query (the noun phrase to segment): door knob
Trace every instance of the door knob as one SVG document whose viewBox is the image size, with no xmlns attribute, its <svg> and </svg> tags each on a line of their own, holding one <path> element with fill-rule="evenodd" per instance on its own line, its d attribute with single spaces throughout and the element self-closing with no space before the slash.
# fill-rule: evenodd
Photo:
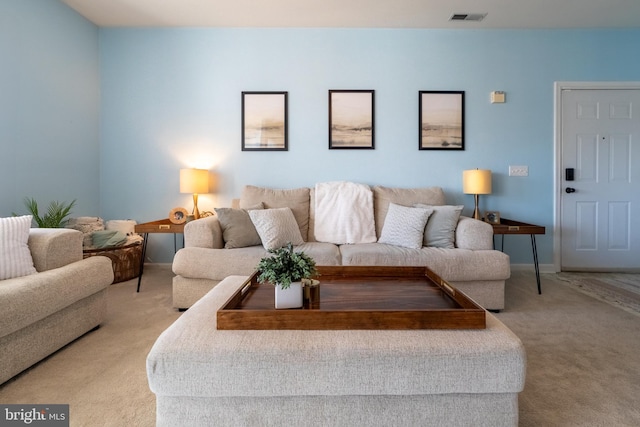
<svg viewBox="0 0 640 427">
<path fill-rule="evenodd" d="M 576 192 L 575 188 L 569 187 L 568 187 L 565 189 L 566 193 L 572 193 Z"/>
</svg>

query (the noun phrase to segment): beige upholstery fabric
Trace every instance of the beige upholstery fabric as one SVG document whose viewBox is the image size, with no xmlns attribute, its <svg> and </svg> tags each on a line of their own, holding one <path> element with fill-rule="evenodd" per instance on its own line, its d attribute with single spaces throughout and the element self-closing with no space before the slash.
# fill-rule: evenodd
<svg viewBox="0 0 640 427">
<path fill-rule="evenodd" d="M 378 242 L 399 246 L 418 249 L 422 247 L 427 222 L 434 209 L 412 208 L 390 203 L 388 209 L 388 211 Z"/>
<path fill-rule="evenodd" d="M 305 221 L 310 225 L 307 243 L 296 248 L 309 253 L 316 261 L 317 265 L 419 265 L 431 267 L 446 280 L 470 284 L 469 296 L 478 300 L 483 307 L 493 310 L 504 309 L 504 282 L 510 275 L 508 255 L 493 250 L 493 230 L 490 225 L 467 217 L 461 217 L 455 231 L 456 249 L 441 251 L 437 248 L 406 249 L 383 244 L 375 246 L 318 244 L 314 235 L 314 187 L 305 192 L 308 196 L 308 216 Z M 260 259 L 267 255 L 262 246 L 250 247 L 239 249 L 223 249 L 222 229 L 216 216 L 190 222 L 185 228 L 185 248 L 178 251 L 174 258 L 173 269 L 177 276 L 174 280 L 174 308 L 188 308 L 185 302 L 194 302 L 208 290 L 229 275 L 252 273 Z M 433 205 L 444 205 L 445 198 L 441 188 L 435 187 L 411 189 L 390 188 L 378 186 L 374 188 L 374 203 L 376 227 L 382 227 L 390 202 L 407 207 L 422 203 Z M 298 206 L 302 204 L 299 190 L 269 190 L 249 186 L 243 193 L 249 196 L 245 202 L 247 207 L 271 198 L 280 204 L 289 196 L 293 205 Z M 233 206 L 239 206 L 241 200 L 234 200 Z M 480 284 L 491 287 L 487 290 L 481 288 Z"/>
<path fill-rule="evenodd" d="M 493 393 L 489 394 L 464 394 L 393 396 L 383 395 L 361 396 L 296 396 L 274 397 L 225 397 L 195 398 L 191 396 L 157 396 L 156 427 L 188 426 L 193 427 L 230 426 L 260 427 L 268 426 L 341 427 L 387 427 L 391 426 L 450 427 L 516 427 L 518 423 L 518 395 L 514 393 Z"/>
<path fill-rule="evenodd" d="M 342 265 L 410 266 L 427 266 L 447 281 L 473 281 L 478 279 L 478 271 L 482 271 L 483 280 L 502 280 L 510 274 L 508 255 L 498 251 L 474 251 L 462 249 L 451 249 L 424 247 L 415 249 L 377 243 L 373 244 L 343 245 L 340 249 L 342 257 Z"/>
<path fill-rule="evenodd" d="M 260 245 L 261 241 L 260 238 L 247 211 L 243 209 L 223 208 L 214 208 L 215 212 L 220 224 L 222 231 L 226 249 L 240 248 L 250 246 Z"/>
<path fill-rule="evenodd" d="M 489 250 L 494 249 L 493 244 L 493 227 L 487 223 L 467 217 L 461 216 L 458 222 L 458 226 L 455 233 L 456 248 L 475 250 Z"/>
<path fill-rule="evenodd" d="M 393 188 L 381 186 L 376 186 L 373 188 L 374 196 L 374 204 L 376 228 L 376 233 L 379 238 L 388 209 L 389 202 L 404 206 L 413 206 L 419 203 L 433 205 L 445 205 L 445 198 L 443 190 L 439 187 L 413 188 L 415 189 L 399 188 Z"/>
<path fill-rule="evenodd" d="M 64 308 L 72 302 L 78 301 L 104 289 L 106 280 L 112 279 L 106 285 L 110 284 L 113 279 L 113 271 L 109 258 L 96 256 L 70 264 L 66 267 L 46 271 L 29 276 L 5 280 L 0 283 L 0 301 L 5 302 L 0 311 L 0 336 L 7 335 L 46 317 Z M 105 268 L 105 260 L 109 261 L 108 267 L 109 271 Z M 81 286 L 77 285 L 81 279 Z"/>
<path fill-rule="evenodd" d="M 270 250 L 280 248 L 290 243 L 294 245 L 300 245 L 304 242 L 294 216 L 290 208 L 279 208 L 249 211 L 249 215 L 256 230 L 265 249 Z"/>
<path fill-rule="evenodd" d="M 184 231 L 184 239 L 185 247 L 197 247 L 215 249 L 221 249 L 224 247 L 223 232 L 218 219 L 216 216 L 211 216 L 188 222 L 185 226 Z"/>
<path fill-rule="evenodd" d="M 0 367 L 0 384 L 100 324 L 106 316 L 106 290 L 113 280 L 114 275 L 111 259 L 99 255 L 82 260 L 82 248 L 83 236 L 80 231 L 68 229 L 30 229 L 29 247 L 39 272 L 28 276 L 0 281 Z"/>
<path fill-rule="evenodd" d="M 446 248 L 451 249 L 455 248 L 455 231 L 464 205 L 459 205 L 453 206 L 449 205 L 443 206 L 437 206 L 418 204 L 415 206 L 433 210 L 426 227 L 423 242 L 424 246 Z"/>
<path fill-rule="evenodd" d="M 213 251 L 202 248 L 183 248 L 176 253 L 172 267 L 174 274 L 187 278 L 201 278 L 219 281 L 231 275 L 250 275 L 255 271 L 260 259 L 268 255 L 267 250 L 262 245 L 244 248 L 232 249 L 221 251 Z M 303 251 L 315 260 L 317 265 L 340 265 L 341 257 L 339 248 L 334 244 L 318 242 L 308 242 L 295 247 L 295 251 Z M 217 268 L 210 268 L 213 264 Z"/>
<path fill-rule="evenodd" d="M 286 189 L 270 189 L 248 185 L 244 187 L 240 200 L 240 208 L 247 209 L 262 202 L 265 209 L 290 207 L 299 226 L 300 232 L 303 240 L 307 240 L 309 225 L 309 215 L 310 201 L 309 196 L 310 188 Z"/>
<path fill-rule="evenodd" d="M 270 408 L 264 405 L 276 396 L 275 404 L 290 398 L 302 403 L 298 410 L 315 410 L 317 403 L 350 402 L 346 405 L 321 409 L 322 422 L 313 425 L 381 425 L 372 413 L 384 417 L 387 409 L 394 413 L 403 407 L 412 412 L 400 415 L 401 425 L 426 425 L 445 420 L 454 421 L 442 425 L 459 425 L 451 415 L 447 416 L 435 403 L 439 402 L 449 408 L 457 408 L 455 413 L 474 411 L 472 418 L 463 418 L 467 425 L 517 425 L 517 395 L 524 387 L 526 359 L 523 346 L 519 339 L 495 317 L 487 312 L 487 328 L 483 330 L 346 330 L 338 331 L 262 330 L 216 330 L 216 312 L 247 279 L 243 276 L 231 276 L 224 280 L 186 312 L 158 338 L 147 358 L 147 373 L 151 390 L 157 395 L 158 425 L 166 425 L 175 420 L 170 413 L 177 410 L 192 425 L 217 424 L 241 405 L 258 415 L 250 425 L 259 425 L 267 419 L 277 419 L 283 407 L 278 404 Z M 202 402 L 218 403 L 223 407 L 203 406 Z M 318 413 L 305 414 L 309 419 L 316 420 Z"/>
</svg>

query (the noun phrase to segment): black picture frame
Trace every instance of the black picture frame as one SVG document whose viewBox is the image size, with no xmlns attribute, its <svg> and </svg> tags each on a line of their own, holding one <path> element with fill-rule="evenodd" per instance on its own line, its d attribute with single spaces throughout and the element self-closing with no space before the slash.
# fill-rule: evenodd
<svg viewBox="0 0 640 427">
<path fill-rule="evenodd" d="M 328 115 L 329 149 L 375 149 L 375 90 L 329 90 Z"/>
<path fill-rule="evenodd" d="M 419 91 L 419 150 L 465 150 L 464 114 L 465 106 L 465 91 Z"/>
<path fill-rule="evenodd" d="M 270 92 L 262 91 L 258 92 L 242 91 L 242 151 L 288 151 L 288 92 Z"/>
</svg>

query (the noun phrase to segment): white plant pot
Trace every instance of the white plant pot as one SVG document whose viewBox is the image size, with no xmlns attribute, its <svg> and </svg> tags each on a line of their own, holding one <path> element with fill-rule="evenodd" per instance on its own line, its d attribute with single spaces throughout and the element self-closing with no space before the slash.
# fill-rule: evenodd
<svg viewBox="0 0 640 427">
<path fill-rule="evenodd" d="M 297 308 L 301 308 L 303 304 L 303 290 L 301 282 L 292 282 L 289 288 L 283 290 L 280 285 L 275 285 L 275 308 L 278 309 Z"/>
</svg>

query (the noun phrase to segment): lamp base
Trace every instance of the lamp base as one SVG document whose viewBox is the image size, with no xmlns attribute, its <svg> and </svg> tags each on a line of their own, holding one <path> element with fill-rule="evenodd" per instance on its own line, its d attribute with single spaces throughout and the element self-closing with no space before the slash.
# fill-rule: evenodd
<svg viewBox="0 0 640 427">
<path fill-rule="evenodd" d="M 198 200 L 198 194 L 194 193 L 193 196 L 194 207 L 192 212 L 194 219 L 199 219 L 200 217 L 200 215 L 197 204 Z"/>
<path fill-rule="evenodd" d="M 479 195 L 477 194 L 474 195 L 475 207 L 473 217 L 475 219 L 480 220 L 482 219 L 480 214 L 479 207 Z"/>
</svg>

